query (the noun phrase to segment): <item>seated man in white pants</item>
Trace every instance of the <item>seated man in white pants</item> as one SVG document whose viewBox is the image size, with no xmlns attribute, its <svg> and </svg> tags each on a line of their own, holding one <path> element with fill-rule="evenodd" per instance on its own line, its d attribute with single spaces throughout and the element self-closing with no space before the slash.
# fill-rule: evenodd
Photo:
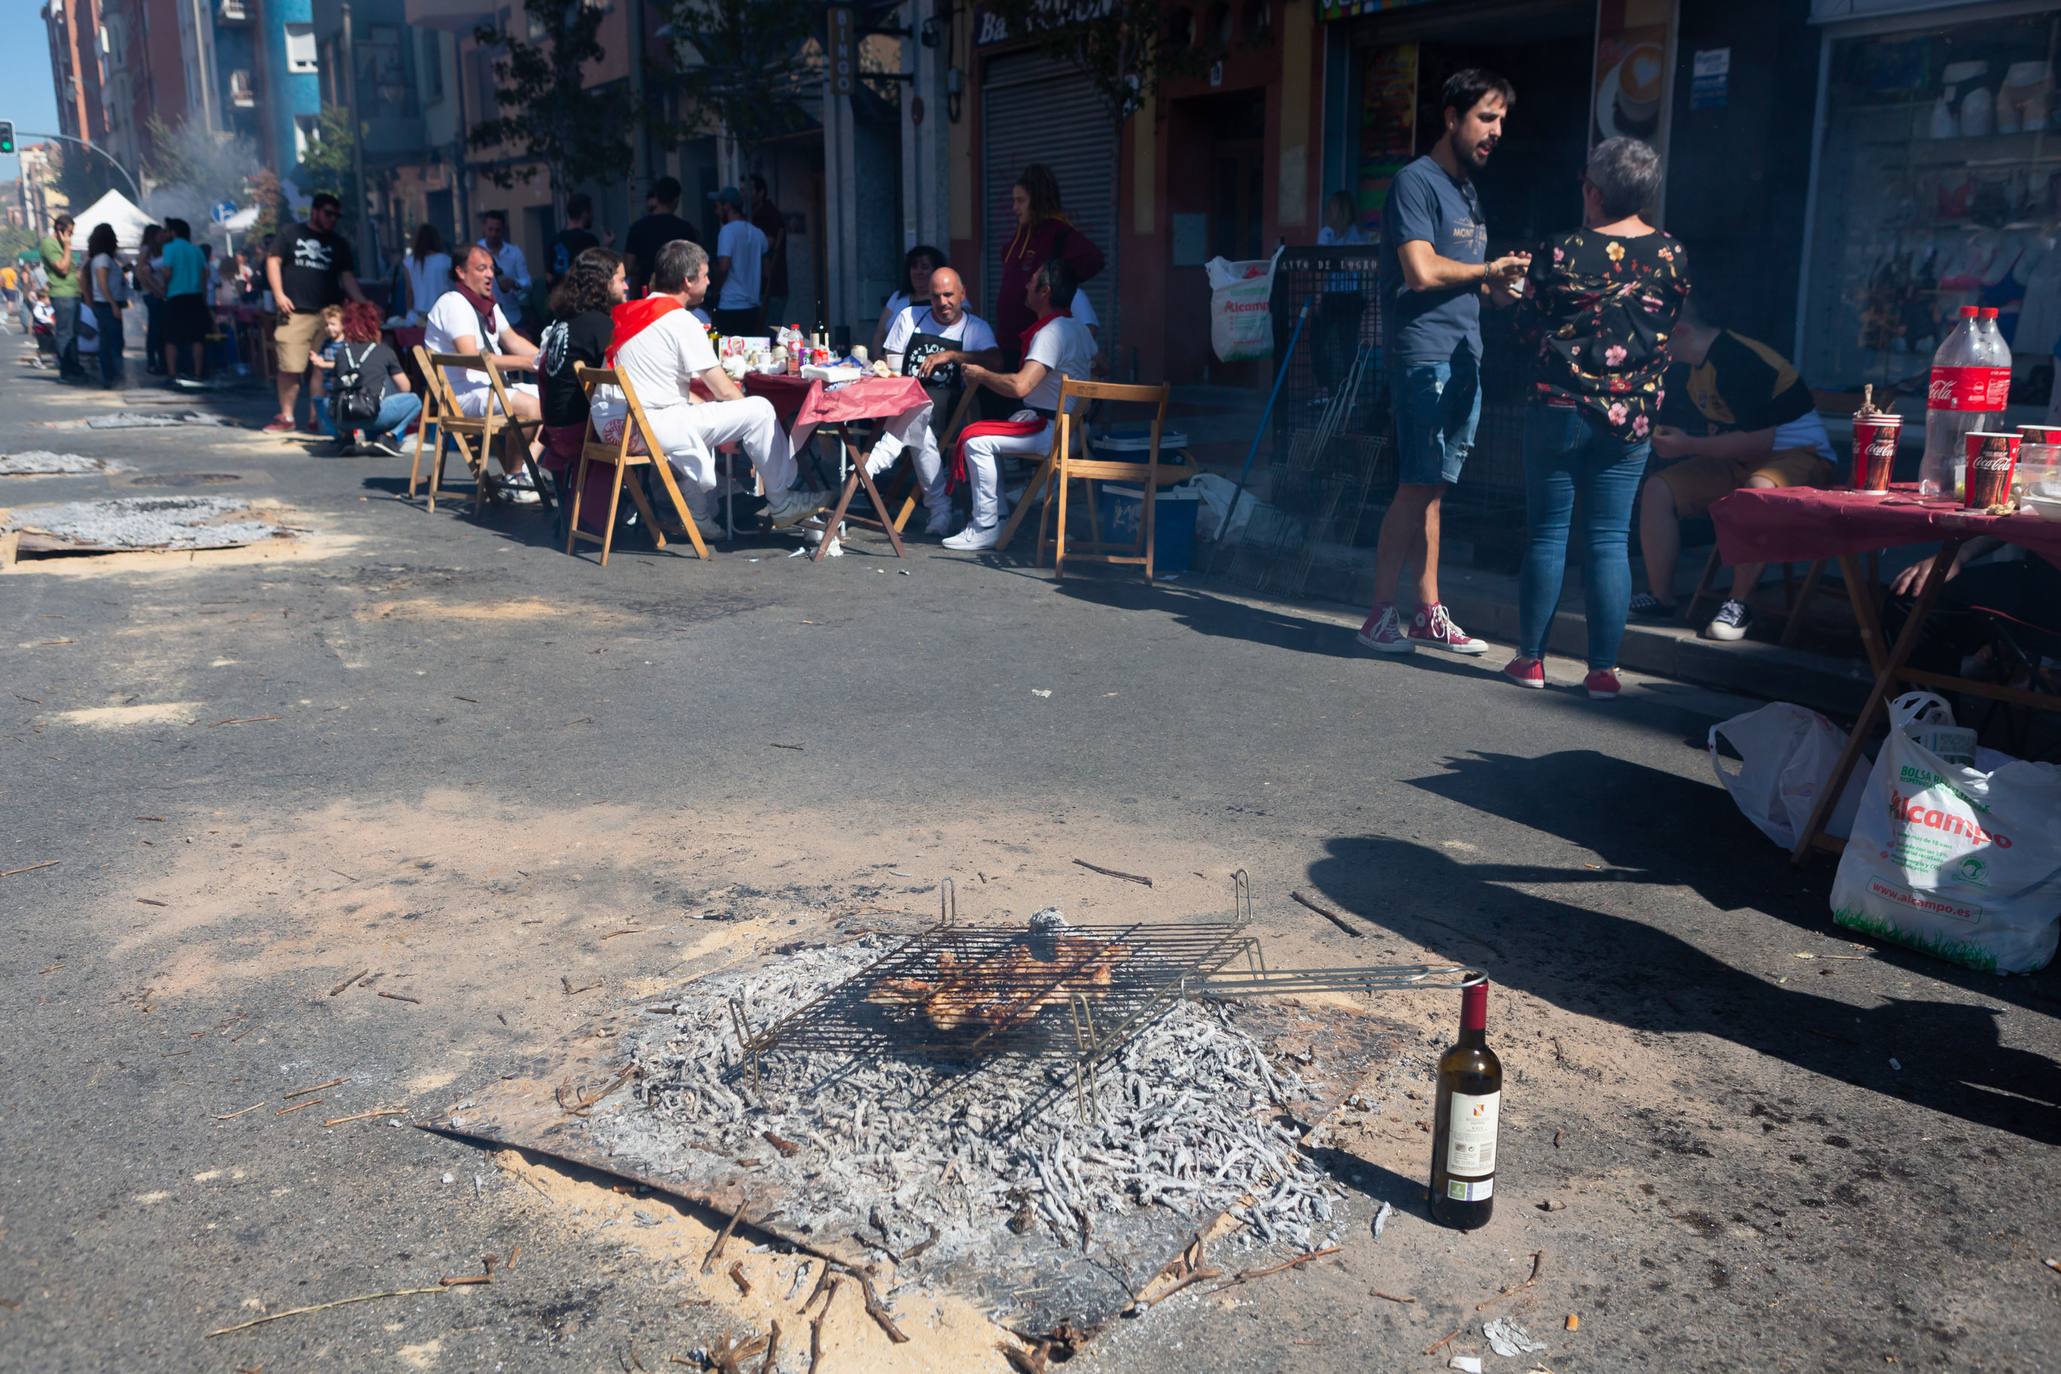
<svg viewBox="0 0 2061 1374">
<path fill-rule="evenodd" d="M 1025 333 L 1023 363 L 1016 373 L 1000 374 L 976 363 L 962 365 L 967 381 L 1024 403 L 1007 421 L 975 424 L 964 430 L 957 451 L 971 488 L 973 514 L 962 532 L 943 541 L 946 548 L 967 551 L 992 550 L 999 541 L 1001 515 L 999 460 L 1005 456 L 1045 457 L 1051 447 L 1062 377 L 1090 380 L 1097 346 L 1093 336 L 1054 301 L 1073 301 L 1078 287 L 1072 270 L 1062 258 L 1049 259 L 1030 279 L 1024 296 L 1037 322 Z"/>
<path fill-rule="evenodd" d="M 490 357 L 498 369 L 510 370 L 534 369 L 537 348 L 514 330 L 493 298 L 495 261 L 488 249 L 474 244 L 453 272 L 455 286 L 436 301 L 426 320 L 424 345 L 431 354 L 470 354 Z M 445 372 L 457 407 L 466 417 L 484 417 L 493 395 L 490 380 L 484 370 L 462 369 Z M 505 471 L 502 485 L 508 497 L 519 503 L 533 503 L 540 499 L 527 469 L 502 446 L 498 455 Z M 515 417 L 533 421 L 542 415 L 536 384 L 503 382 L 509 405 Z M 532 440 L 532 457 L 541 452 L 541 440 Z"/>
<path fill-rule="evenodd" d="M 791 490 L 798 471 L 787 434 L 780 429 L 772 403 L 761 397 L 746 397 L 717 361 L 705 329 L 692 312 L 708 292 L 709 280 L 707 251 L 689 240 L 673 240 L 658 251 L 646 296 L 613 308 L 614 336 L 604 357 L 634 389 L 667 462 L 682 483 L 682 494 L 697 523 L 713 517 L 717 447 L 736 441 L 761 477 L 766 493 L 765 520 L 773 527 L 796 524 L 827 504 L 821 490 Z M 604 432 L 621 423 L 627 409 L 619 396 L 603 392 L 596 395 L 594 409 Z M 691 389 L 698 380 L 714 400 L 700 400 Z"/>
<path fill-rule="evenodd" d="M 956 270 L 938 267 L 929 278 L 928 303 L 904 307 L 890 324 L 884 343 L 885 360 L 898 375 L 917 377 L 934 402 L 927 415 L 904 417 L 902 426 L 891 424 L 874 447 L 868 460 L 869 475 L 877 476 L 888 470 L 907 448 L 913 448 L 917 478 L 928 517 L 926 533 L 933 536 L 949 534 L 953 515 L 932 421 L 948 424 L 964 383 L 962 368 L 969 363 L 993 368 L 1003 360 L 990 325 L 965 309 L 965 288 Z"/>
</svg>

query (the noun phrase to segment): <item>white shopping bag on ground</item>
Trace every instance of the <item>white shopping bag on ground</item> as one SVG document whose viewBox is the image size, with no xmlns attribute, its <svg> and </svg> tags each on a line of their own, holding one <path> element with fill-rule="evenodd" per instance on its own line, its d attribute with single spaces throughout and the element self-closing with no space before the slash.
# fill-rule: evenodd
<svg viewBox="0 0 2061 1374">
<path fill-rule="evenodd" d="M 1845 739 L 1841 732 L 1821 714 L 1793 704 L 1776 702 L 1712 726 L 1706 743 L 1714 772 L 1747 819 L 1784 850 L 1793 849 L 1812 813 L 1821 790 L 1833 770 Z M 1847 836 L 1864 790 L 1866 769 L 1864 764 L 1855 768 L 1825 828 L 1828 835 Z M 1720 751 L 1721 741 L 1739 756 L 1737 768 L 1727 771 L 1731 760 Z"/>
<path fill-rule="evenodd" d="M 1220 360 L 1228 362 L 1267 357 L 1272 352 L 1273 338 L 1270 297 L 1275 266 L 1279 253 L 1273 259 L 1233 262 L 1217 256 L 1204 265 L 1211 290 L 1210 314 L 1212 347 Z"/>
<path fill-rule="evenodd" d="M 1891 729 L 1872 772 L 1830 895 L 1835 923 L 1892 940 L 1970 967 L 1999 973 L 2036 971 L 2051 961 L 2061 936 L 2061 766 L 2018 761 L 1983 749 L 1972 768 L 1946 761 L 1909 736 L 1903 728 L 1921 707 L 1904 697 L 1891 712 Z"/>
</svg>

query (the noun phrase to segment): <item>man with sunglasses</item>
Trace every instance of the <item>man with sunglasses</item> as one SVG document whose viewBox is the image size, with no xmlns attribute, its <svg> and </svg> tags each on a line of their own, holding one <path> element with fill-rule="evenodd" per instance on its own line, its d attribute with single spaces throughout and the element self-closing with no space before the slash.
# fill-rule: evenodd
<svg viewBox="0 0 2061 1374">
<path fill-rule="evenodd" d="M 342 210 L 338 197 L 325 192 L 314 195 L 308 220 L 287 227 L 274 237 L 266 261 L 266 277 L 278 311 L 275 337 L 278 413 L 264 428 L 267 433 L 286 433 L 295 430 L 298 401 L 310 354 L 324 334 L 323 310 L 330 305 L 367 300 L 355 276 L 355 259 L 350 242 L 335 231 Z"/>
</svg>

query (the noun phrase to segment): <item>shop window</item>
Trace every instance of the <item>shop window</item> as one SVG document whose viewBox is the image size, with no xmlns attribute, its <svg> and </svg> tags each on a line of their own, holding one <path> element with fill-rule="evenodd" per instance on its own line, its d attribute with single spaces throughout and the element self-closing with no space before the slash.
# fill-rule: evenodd
<svg viewBox="0 0 2061 1374">
<path fill-rule="evenodd" d="M 317 41 L 311 24 L 288 23 L 284 27 L 287 71 L 291 73 L 302 74 L 316 73 L 319 69 L 319 62 Z"/>
<path fill-rule="evenodd" d="M 2061 17 L 2048 13 L 1846 37 L 1830 35 L 1823 122 L 1818 132 L 1812 237 L 1806 261 L 1798 362 L 1812 385 L 1822 390 L 1891 385 L 1912 398 L 1903 409 L 1921 410 L 1931 355 L 1963 305 L 1994 306 L 2013 353 L 2013 404 L 2041 404 L 2061 335 L 2061 119 L 2050 55 L 2061 40 Z"/>
</svg>

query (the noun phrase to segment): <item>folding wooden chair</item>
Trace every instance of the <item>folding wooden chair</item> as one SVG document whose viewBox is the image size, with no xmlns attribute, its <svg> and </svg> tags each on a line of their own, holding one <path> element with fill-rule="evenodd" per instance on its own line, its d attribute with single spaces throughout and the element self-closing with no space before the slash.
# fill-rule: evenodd
<svg viewBox="0 0 2061 1374">
<path fill-rule="evenodd" d="M 571 556 L 580 540 L 601 544 L 599 566 L 607 566 L 621 494 L 626 484 L 639 513 L 659 549 L 668 545 L 640 481 L 629 478 L 631 468 L 652 467 L 698 556 L 705 562 L 712 557 L 682 496 L 633 387 L 618 370 L 575 364 L 575 377 L 588 396 L 589 416 L 578 462 L 573 471 L 566 552 Z M 602 533 L 597 536 L 581 530 L 579 522 L 588 468 L 595 462 L 615 469 Z M 612 442 L 601 434 L 595 408 L 596 390 L 604 385 L 617 388 L 625 399 L 626 413 L 619 433 Z"/>
<path fill-rule="evenodd" d="M 428 354 L 426 374 L 438 396 L 440 438 L 447 436 L 458 449 L 474 479 L 474 503 L 477 510 L 498 482 L 490 466 L 496 440 L 508 446 L 508 458 L 519 456 L 547 509 L 550 503 L 549 487 L 530 449 L 531 438 L 541 427 L 541 420 L 525 420 L 514 414 L 499 368 L 488 358 L 472 354 Z M 448 369 L 485 371 L 491 392 L 483 415 L 475 417 L 464 414 L 449 380 Z M 444 451 L 440 441 L 431 471 L 429 506 L 433 511 L 444 465 Z"/>
<path fill-rule="evenodd" d="M 968 384 L 963 390 L 961 399 L 943 430 L 934 430 L 942 454 L 948 465 L 952 446 L 956 444 L 959 433 L 969 421 L 981 388 Z M 898 533 L 904 530 L 918 504 L 920 482 L 912 484 L 893 522 L 894 530 Z"/>
<path fill-rule="evenodd" d="M 425 443 L 430 443 L 432 459 L 440 473 L 445 441 L 438 430 L 446 389 L 441 373 L 431 365 L 429 353 L 423 345 L 417 344 L 411 350 L 418 373 L 423 380 L 423 410 L 418 422 L 408 489 L 408 500 L 415 500 L 422 475 Z M 434 510 L 434 493 L 429 508 Z"/>
</svg>

